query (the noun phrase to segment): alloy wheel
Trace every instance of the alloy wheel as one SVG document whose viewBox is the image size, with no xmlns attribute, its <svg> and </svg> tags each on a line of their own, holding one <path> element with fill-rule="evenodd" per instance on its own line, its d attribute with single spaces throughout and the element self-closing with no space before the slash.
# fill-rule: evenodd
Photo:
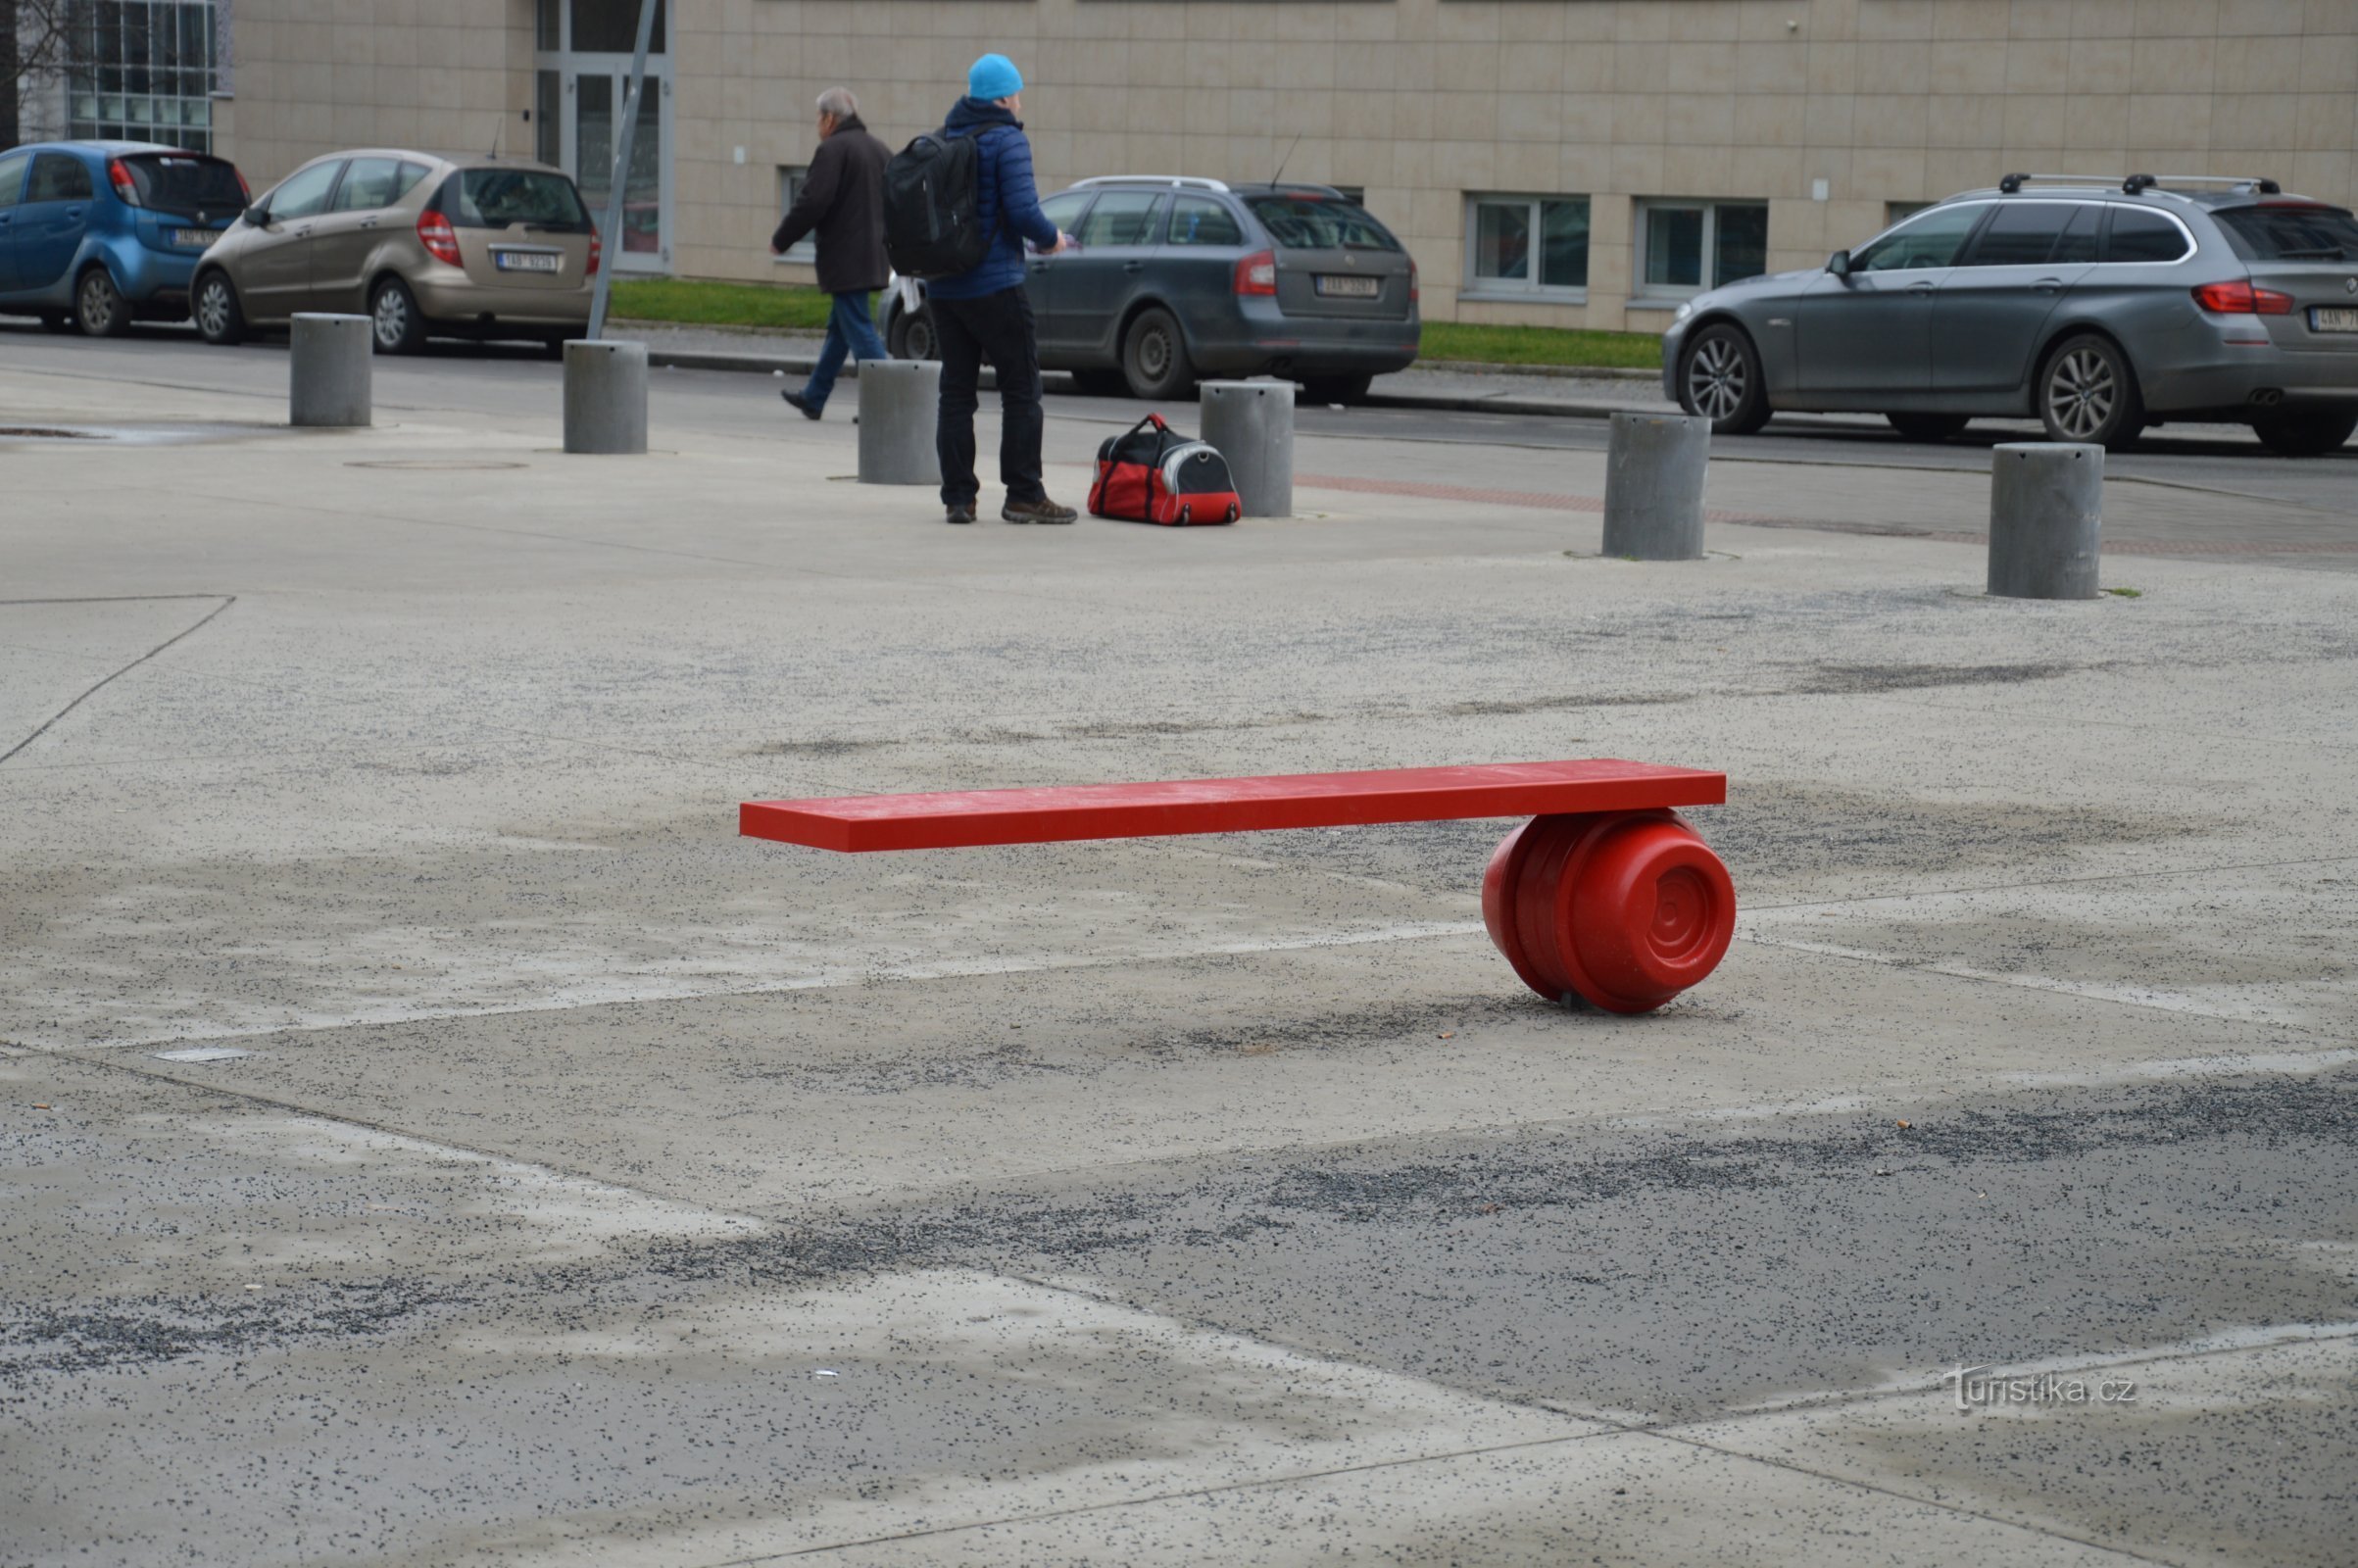
<svg viewBox="0 0 2358 1568">
<path fill-rule="evenodd" d="M 2104 354 L 2093 348 L 2078 348 L 2059 357 L 2049 373 L 2046 391 L 2047 407 L 2054 426 L 2073 439 L 2086 441 L 2093 437 L 2109 423 L 2119 401 L 2120 387 L 2112 365 Z"/>
<path fill-rule="evenodd" d="M 217 338 L 224 334 L 228 327 L 230 307 L 226 282 L 217 277 L 208 281 L 199 293 L 196 311 L 197 321 L 201 331 L 210 338 Z"/>
<path fill-rule="evenodd" d="M 122 307 L 120 297 L 104 271 L 93 270 L 84 279 L 78 291 L 77 300 L 80 323 L 85 333 L 92 336 L 107 336 L 116 325 L 116 314 Z"/>
<path fill-rule="evenodd" d="M 1699 346 L 1690 360 L 1687 385 L 1696 413 L 1715 421 L 1730 417 L 1744 401 L 1748 389 L 1747 368 L 1736 341 L 1725 336 L 1711 338 Z"/>
<path fill-rule="evenodd" d="M 909 359 L 915 361 L 933 360 L 936 356 L 931 320 L 921 313 L 910 317 L 904 334 L 904 345 Z"/>
<path fill-rule="evenodd" d="M 396 287 L 386 287 L 379 290 L 372 314 L 376 339 L 379 346 L 388 351 L 396 350 L 404 344 L 409 333 L 408 303 L 403 291 Z"/>
</svg>

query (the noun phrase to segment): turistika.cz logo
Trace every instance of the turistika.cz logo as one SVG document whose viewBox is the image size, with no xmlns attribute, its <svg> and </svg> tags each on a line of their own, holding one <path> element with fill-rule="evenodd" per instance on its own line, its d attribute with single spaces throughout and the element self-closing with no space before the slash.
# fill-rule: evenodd
<svg viewBox="0 0 2358 1568">
<path fill-rule="evenodd" d="M 2127 1403 L 2137 1399 L 2136 1380 L 2119 1376 L 2094 1378 L 2049 1372 L 2022 1375 L 1997 1374 L 1990 1365 L 1958 1366 L 1942 1380 L 1951 1383 L 1956 1408 L 1961 1414 L 1995 1408 Z"/>
</svg>

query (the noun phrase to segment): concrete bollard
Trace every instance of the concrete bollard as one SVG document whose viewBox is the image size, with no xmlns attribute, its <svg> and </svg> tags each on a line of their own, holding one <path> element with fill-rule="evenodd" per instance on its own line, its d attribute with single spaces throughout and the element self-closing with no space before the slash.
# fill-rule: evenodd
<svg viewBox="0 0 2358 1568">
<path fill-rule="evenodd" d="M 644 342 L 571 340 L 565 344 L 563 404 L 564 451 L 577 455 L 643 455 L 648 451 L 648 359 Z"/>
<path fill-rule="evenodd" d="M 1293 509 L 1293 452 L 1296 386 L 1289 381 L 1204 381 L 1200 388 L 1202 438 L 1220 452 L 1232 472 L 1244 516 L 1291 516 Z"/>
<path fill-rule="evenodd" d="M 862 484 L 939 486 L 941 475 L 936 436 L 941 364 L 933 361 L 871 360 L 860 363 L 857 376 L 859 418 L 858 445 L 858 481 Z"/>
<path fill-rule="evenodd" d="M 1987 589 L 1990 596 L 2084 600 L 2097 598 L 2104 448 L 2090 444 L 2002 444 L 1993 448 Z"/>
<path fill-rule="evenodd" d="M 1651 561 L 1697 561 L 1704 556 L 1703 497 L 1709 455 L 1709 420 L 1698 416 L 1614 412 L 1609 420 L 1602 552 L 1606 556 Z"/>
<path fill-rule="evenodd" d="M 299 313 L 292 318 L 290 351 L 290 423 L 297 426 L 347 427 L 372 424 L 372 341 L 370 319 L 364 316 Z"/>
</svg>

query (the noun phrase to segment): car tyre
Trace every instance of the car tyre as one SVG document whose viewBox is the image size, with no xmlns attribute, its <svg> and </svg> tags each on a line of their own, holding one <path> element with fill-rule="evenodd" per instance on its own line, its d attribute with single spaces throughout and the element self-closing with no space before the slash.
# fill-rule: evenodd
<svg viewBox="0 0 2358 1568">
<path fill-rule="evenodd" d="M 2254 421 L 2254 434 L 2276 455 L 2291 457 L 2318 457 L 2340 448 L 2358 428 L 2358 413 L 2316 413 L 2280 416 Z"/>
<path fill-rule="evenodd" d="M 2113 452 L 2131 449 L 2144 428 L 2145 418 L 2140 390 L 2125 354 L 2111 339 L 2090 332 L 2066 339 L 2055 347 L 2041 367 L 2037 386 L 2039 413 L 2050 441 L 2100 445 Z"/>
<path fill-rule="evenodd" d="M 418 354 L 425 342 L 425 323 L 411 290 L 399 277 L 387 277 L 380 280 L 371 291 L 369 305 L 372 344 L 377 353 L 392 355 Z"/>
<path fill-rule="evenodd" d="M 1354 405 L 1363 402 L 1369 393 L 1374 377 L 1372 372 L 1306 377 L 1303 385 L 1309 401 L 1316 404 L 1332 404 Z"/>
<path fill-rule="evenodd" d="M 1158 307 L 1146 309 L 1134 319 L 1124 339 L 1122 369 L 1132 396 L 1148 400 L 1170 400 L 1184 397 L 1195 382 L 1195 372 L 1177 321 L 1169 312 Z"/>
<path fill-rule="evenodd" d="M 1759 356 L 1747 334 L 1732 323 L 1720 322 L 1703 328 L 1686 345 L 1679 363 L 1677 382 L 1681 407 L 1688 415 L 1709 418 L 1714 435 L 1744 435 L 1758 431 L 1770 418 Z"/>
<path fill-rule="evenodd" d="M 84 335 L 101 338 L 122 336 L 128 329 L 131 319 L 131 311 L 105 268 L 99 265 L 84 272 L 75 289 L 75 322 Z"/>
<path fill-rule="evenodd" d="M 1916 413 L 1888 413 L 1885 417 L 1897 434 L 1911 441 L 1934 443 L 1942 442 L 1960 433 L 1971 421 L 1964 416 Z"/>
<path fill-rule="evenodd" d="M 217 270 L 209 273 L 199 280 L 192 298 L 191 314 L 200 334 L 207 343 L 219 346 L 235 346 L 246 337 L 246 326 L 236 290 L 226 274 Z"/>
<path fill-rule="evenodd" d="M 892 357 L 903 360 L 929 361 L 939 358 L 938 337 L 930 310 L 922 307 L 915 311 L 900 311 L 893 315 L 887 328 L 887 348 Z"/>
</svg>

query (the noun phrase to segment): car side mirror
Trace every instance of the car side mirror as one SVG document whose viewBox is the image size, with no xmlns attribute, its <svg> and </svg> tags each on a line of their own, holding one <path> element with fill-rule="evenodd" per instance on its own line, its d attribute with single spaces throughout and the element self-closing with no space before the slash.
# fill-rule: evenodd
<svg viewBox="0 0 2358 1568">
<path fill-rule="evenodd" d="M 270 220 L 270 215 L 267 206 L 258 204 L 245 210 L 242 216 L 244 220 L 248 225 L 256 227 L 266 226 Z"/>
<path fill-rule="evenodd" d="M 1848 277 L 1850 270 L 1850 253 L 1846 250 L 1838 250 L 1832 254 L 1826 266 L 1826 270 L 1839 277 Z"/>
</svg>

